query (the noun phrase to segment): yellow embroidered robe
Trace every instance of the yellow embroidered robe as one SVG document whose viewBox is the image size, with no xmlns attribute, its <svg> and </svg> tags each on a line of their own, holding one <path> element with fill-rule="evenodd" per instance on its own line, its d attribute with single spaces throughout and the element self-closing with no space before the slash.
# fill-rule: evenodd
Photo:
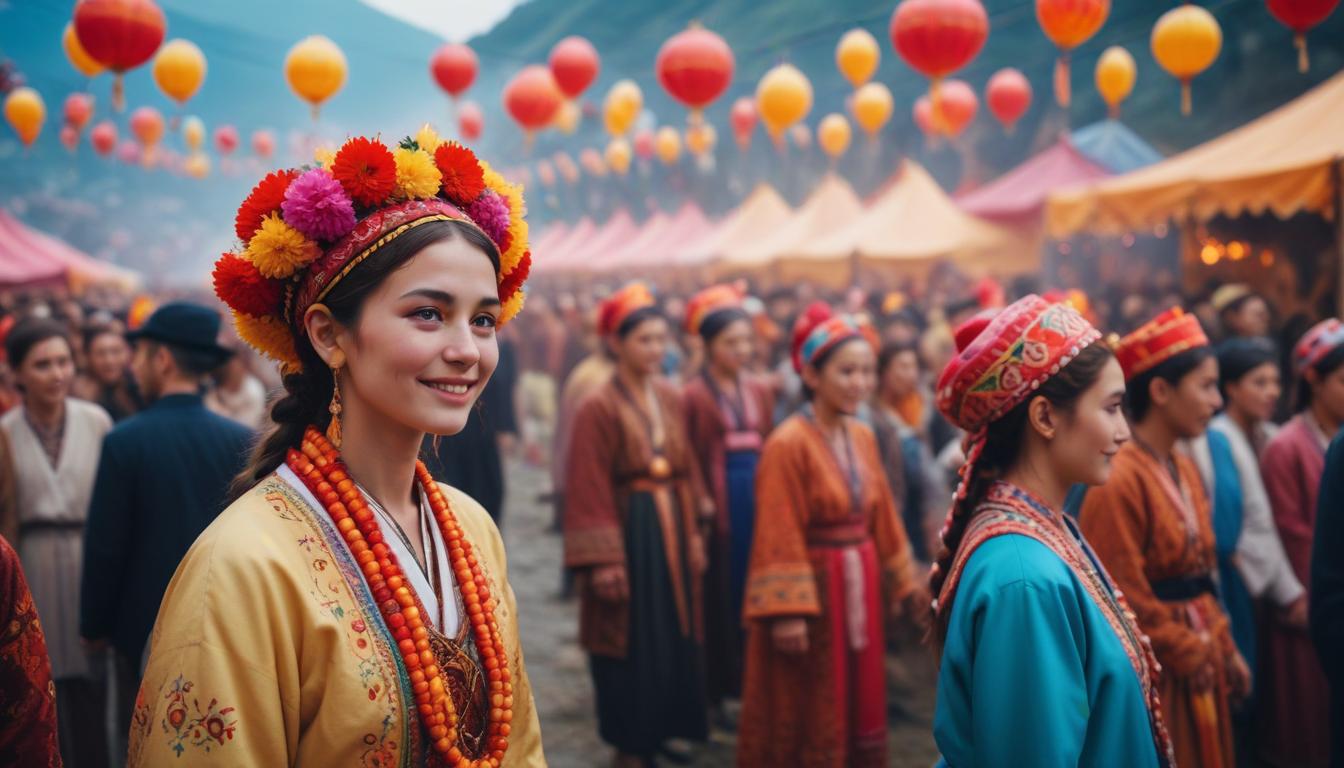
<svg viewBox="0 0 1344 768">
<path fill-rule="evenodd" d="M 129 766 L 352 766 L 403 767 L 424 765 L 427 750 L 407 673 L 362 576 L 326 512 L 305 500 L 301 482 L 283 466 L 228 508 L 194 543 L 167 588 L 151 640 L 151 652 L 132 718 Z M 490 580 L 492 594 L 503 596 L 495 614 L 510 658 L 514 691 L 513 719 L 505 767 L 545 766 L 537 717 L 520 646 L 514 595 L 508 584 L 502 539 L 486 512 L 464 493 L 443 487 L 460 524 Z"/>
</svg>

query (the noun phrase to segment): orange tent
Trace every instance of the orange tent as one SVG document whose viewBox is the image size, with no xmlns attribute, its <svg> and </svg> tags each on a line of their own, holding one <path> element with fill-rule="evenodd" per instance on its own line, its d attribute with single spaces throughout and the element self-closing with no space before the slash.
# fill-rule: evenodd
<svg viewBox="0 0 1344 768">
<path fill-rule="evenodd" d="M 789 258 L 796 256 L 799 245 L 851 225 L 863 215 L 863 205 L 852 187 L 844 180 L 833 174 L 828 174 L 821 181 L 806 201 L 781 225 L 742 242 L 734 243 L 723 249 L 722 259 L 716 266 L 716 271 L 720 276 L 767 272 L 779 281 L 795 279 L 788 271 L 775 268 L 788 263 Z"/>
<path fill-rule="evenodd" d="M 672 261 L 679 267 L 698 267 L 718 260 L 727 252 L 767 235 L 786 222 L 792 213 L 790 207 L 774 188 L 767 184 L 761 184 L 715 229 L 704 237 L 677 251 Z"/>
</svg>

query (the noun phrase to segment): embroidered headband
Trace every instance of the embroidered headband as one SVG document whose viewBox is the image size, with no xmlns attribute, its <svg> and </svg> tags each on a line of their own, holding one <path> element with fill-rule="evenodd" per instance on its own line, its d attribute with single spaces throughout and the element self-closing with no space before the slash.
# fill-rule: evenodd
<svg viewBox="0 0 1344 768">
<path fill-rule="evenodd" d="M 795 324 L 792 345 L 793 362 L 796 371 L 801 372 L 805 365 L 812 365 L 828 351 L 848 341 L 858 338 L 863 339 L 876 349 L 879 342 L 871 325 L 854 316 L 835 314 L 829 306 L 821 302 L 816 302 L 809 306 Z"/>
<path fill-rule="evenodd" d="M 354 137 L 315 167 L 274 171 L 262 179 L 242 203 L 235 218 L 235 232 L 243 245 L 238 253 L 224 253 L 212 272 L 216 294 L 232 310 L 239 337 L 290 371 L 302 368 L 295 346 L 307 309 L 323 300 L 338 283 L 374 253 L 403 234 L 432 221 L 461 221 L 475 228 L 495 245 L 501 258 L 497 275 L 501 327 L 519 313 L 524 302 L 524 287 L 531 265 L 522 188 L 511 184 L 464 146 L 442 140 L 427 126 L 392 150 L 377 139 Z"/>
<path fill-rule="evenodd" d="M 705 326 L 705 321 L 721 312 L 735 311 L 743 318 L 748 317 L 743 307 L 743 295 L 736 287 L 729 285 L 715 285 L 701 291 L 691 298 L 687 304 L 685 327 L 686 332 L 693 335 L 699 335 Z"/>
<path fill-rule="evenodd" d="M 1184 352 L 1201 347 L 1209 346 L 1209 341 L 1196 317 L 1186 313 L 1178 307 L 1173 307 L 1159 315 L 1132 333 L 1121 338 L 1114 347 L 1115 354 L 1123 369 L 1126 381 L 1129 381 L 1162 363 Z"/>
<path fill-rule="evenodd" d="M 1315 366 L 1336 349 L 1344 345 L 1344 324 L 1337 319 L 1331 318 L 1317 323 L 1301 338 L 1294 348 L 1294 369 L 1299 375 L 1308 368 Z"/>
<path fill-rule="evenodd" d="M 634 282 L 624 287 L 611 295 L 600 304 L 598 318 L 598 331 L 600 336 L 608 336 L 618 332 L 623 324 L 636 312 L 656 305 L 655 298 L 647 285 L 641 282 Z"/>
</svg>

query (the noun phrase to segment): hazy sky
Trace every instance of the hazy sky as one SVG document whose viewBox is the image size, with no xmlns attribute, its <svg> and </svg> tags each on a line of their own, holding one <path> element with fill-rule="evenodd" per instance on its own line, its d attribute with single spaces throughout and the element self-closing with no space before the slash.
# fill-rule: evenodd
<svg viewBox="0 0 1344 768">
<path fill-rule="evenodd" d="M 434 33 L 448 40 L 460 42 L 487 31 L 506 17 L 513 8 L 527 0 L 359 0 L 363 3 L 410 24 Z"/>
</svg>

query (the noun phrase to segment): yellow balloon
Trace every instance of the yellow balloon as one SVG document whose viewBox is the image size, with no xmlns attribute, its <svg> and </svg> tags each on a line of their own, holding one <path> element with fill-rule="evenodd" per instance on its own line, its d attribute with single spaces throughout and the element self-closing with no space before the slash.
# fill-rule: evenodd
<svg viewBox="0 0 1344 768">
<path fill-rule="evenodd" d="M 1150 42 L 1154 58 L 1167 72 L 1182 82 L 1182 113 L 1188 115 L 1190 111 L 1189 81 L 1207 69 L 1217 59 L 1222 43 L 1222 31 L 1216 19 L 1204 8 L 1194 5 L 1182 5 L 1169 11 L 1159 18 L 1153 29 Z"/>
<path fill-rule="evenodd" d="M 604 153 L 607 165 L 617 174 L 623 176 L 628 172 L 632 159 L 632 149 L 628 141 L 623 138 L 615 138 L 608 145 Z"/>
<path fill-rule="evenodd" d="M 672 165 L 676 163 L 680 156 L 682 145 L 681 138 L 675 127 L 665 126 L 658 130 L 655 139 L 655 151 L 660 160 L 666 165 Z"/>
<path fill-rule="evenodd" d="M 1095 76 L 1096 87 L 1103 99 L 1110 107 L 1113 116 L 1118 113 L 1118 107 L 1132 92 L 1136 79 L 1136 63 L 1132 56 L 1125 48 L 1118 46 L 1111 46 L 1103 52 L 1096 65 Z"/>
<path fill-rule="evenodd" d="M 202 120 L 195 116 L 189 116 L 183 120 L 182 127 L 182 131 L 184 142 L 188 149 L 194 152 L 199 152 L 204 143 L 206 132 L 205 126 Z"/>
<path fill-rule="evenodd" d="M 163 92 L 180 105 L 190 99 L 198 90 L 205 79 L 207 67 L 206 58 L 198 46 L 188 40 L 176 39 L 165 44 L 155 56 L 152 71 L 156 83 Z"/>
<path fill-rule="evenodd" d="M 626 79 L 616 82 L 607 94 L 604 105 L 604 121 L 607 131 L 614 137 L 624 136 L 633 125 L 643 107 L 642 91 L 634 81 Z"/>
<path fill-rule="evenodd" d="M 686 146 L 689 152 L 698 157 L 705 156 L 713 150 L 717 142 L 717 132 L 712 124 L 701 122 L 688 128 L 686 134 Z"/>
<path fill-rule="evenodd" d="M 832 113 L 823 118 L 817 129 L 817 140 L 824 153 L 833 159 L 837 159 L 845 153 L 851 143 L 852 133 L 849 122 L 843 115 Z"/>
<path fill-rule="evenodd" d="M 86 77 L 93 77 L 104 71 L 105 67 L 88 54 L 79 41 L 72 22 L 66 25 L 63 33 L 62 40 L 63 49 L 72 65 L 79 73 Z"/>
<path fill-rule="evenodd" d="M 575 101 L 565 101 L 557 112 L 553 122 L 554 127 L 566 136 L 573 135 L 576 131 L 581 120 L 581 109 Z"/>
<path fill-rule="evenodd" d="M 841 39 L 837 47 L 836 56 L 837 67 L 847 80 L 856 88 L 869 81 L 877 69 L 880 62 L 880 48 L 875 38 L 866 29 L 858 28 L 849 31 Z"/>
<path fill-rule="evenodd" d="M 807 77 L 792 65 L 782 64 L 770 70 L 760 81 L 756 93 L 758 112 L 772 137 L 779 138 L 785 129 L 804 118 L 811 109 L 813 97 L 812 87 Z"/>
<path fill-rule="evenodd" d="M 855 92 L 852 104 L 852 111 L 856 122 L 870 136 L 875 136 L 889 120 L 894 110 L 894 99 L 889 89 L 883 83 L 874 82 L 864 85 Z"/>
<path fill-rule="evenodd" d="M 344 54 L 336 44 L 324 36 L 316 35 L 301 40 L 289 52 L 285 61 L 285 76 L 290 87 L 298 96 L 311 104 L 315 118 L 320 105 L 341 89 L 347 77 L 347 64 Z"/>
<path fill-rule="evenodd" d="M 211 164 L 208 156 L 202 153 L 196 152 L 191 155 L 185 162 L 182 169 L 191 177 L 197 179 L 203 179 L 208 176 L 211 168 Z"/>
<path fill-rule="evenodd" d="M 39 93 L 30 87 L 20 87 L 11 91 L 4 101 L 4 115 L 24 145 L 30 147 L 40 134 L 46 115 L 45 103 Z"/>
</svg>

